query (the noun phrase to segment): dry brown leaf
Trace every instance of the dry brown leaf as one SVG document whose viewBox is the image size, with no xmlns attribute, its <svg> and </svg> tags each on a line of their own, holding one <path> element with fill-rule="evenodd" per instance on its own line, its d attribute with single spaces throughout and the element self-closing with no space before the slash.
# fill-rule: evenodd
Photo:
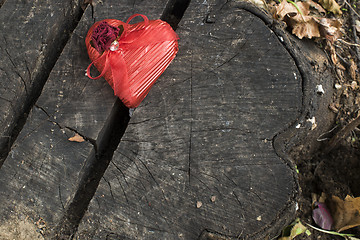
<svg viewBox="0 0 360 240">
<path fill-rule="evenodd" d="M 74 142 L 84 142 L 85 141 L 84 138 L 77 133 L 76 132 L 74 136 L 69 138 L 68 140 Z"/>
<path fill-rule="evenodd" d="M 274 14 L 276 18 L 285 22 L 292 29 L 292 33 L 301 39 L 305 37 L 310 38 L 324 37 L 332 43 L 337 39 L 341 37 L 341 33 L 340 29 L 342 24 L 338 20 L 319 17 L 319 15 L 325 15 L 326 11 L 317 3 L 311 0 L 304 2 L 299 1 L 295 3 L 295 5 L 284 0 L 280 4 L 276 6 Z M 310 6 L 318 12 L 312 11 L 310 16 Z M 329 5 L 331 0 L 323 0 Z M 331 6 L 335 6 L 334 4 Z"/>
<path fill-rule="evenodd" d="M 327 49 L 328 49 L 330 53 L 330 57 L 336 69 L 337 74 L 340 79 L 343 79 L 344 71 L 346 71 L 346 69 L 338 60 L 338 59 L 335 48 L 331 42 L 329 41 L 327 41 Z"/>
<path fill-rule="evenodd" d="M 320 15 L 325 16 L 326 14 L 326 10 L 319 4 L 311 0 L 306 1 L 310 4 L 310 7 L 314 8 Z"/>
<path fill-rule="evenodd" d="M 357 65 L 356 66 L 355 61 L 352 59 L 350 59 L 350 63 L 349 72 L 351 77 L 355 82 L 357 79 L 357 73 L 356 75 Z"/>
<path fill-rule="evenodd" d="M 294 5 L 284 0 L 276 7 L 276 15 L 279 20 L 283 20 L 285 17 L 285 16 L 298 19 L 298 18 L 302 18 L 302 16 Z M 310 12 L 309 7 L 310 9 L 310 4 L 307 2 L 297 2 L 296 4 L 304 16 L 308 15 Z"/>
<path fill-rule="evenodd" d="M 350 196 L 346 196 L 345 200 L 343 200 L 336 196 L 332 196 L 330 200 L 329 204 L 334 222 L 334 226 L 335 230 L 339 232 L 355 227 L 360 226 L 360 197 L 354 198 Z"/>
<path fill-rule="evenodd" d="M 334 113 L 338 113 L 339 112 L 338 107 L 337 109 L 334 103 L 332 103 L 329 105 L 329 109 Z"/>
<path fill-rule="evenodd" d="M 313 17 L 309 16 L 303 16 L 304 21 L 294 21 L 292 25 L 292 33 L 295 34 L 298 38 L 302 39 L 304 37 L 311 39 L 311 38 L 316 37 L 320 37 L 320 33 L 318 24 L 314 19 Z"/>
<path fill-rule="evenodd" d="M 320 37 L 320 33 L 318 24 L 312 16 L 307 16 L 310 12 L 310 2 L 297 2 L 296 4 L 302 14 L 300 14 L 297 8 L 292 4 L 286 1 L 282 1 L 276 9 L 276 14 L 279 19 L 285 21 L 288 26 L 292 28 L 292 33 L 296 35 L 297 37 L 301 39 L 305 37 L 307 38 Z"/>
<path fill-rule="evenodd" d="M 335 14 L 340 14 L 338 15 L 342 14 L 342 10 L 341 12 L 340 7 L 338 4 L 335 0 L 319 0 L 319 2 L 322 6 L 322 7 L 331 12 Z"/>
<path fill-rule="evenodd" d="M 328 50 L 330 54 L 330 57 L 332 62 L 335 66 L 339 66 L 340 69 L 344 69 L 345 71 L 345 69 L 340 63 L 338 60 L 338 57 L 337 57 L 335 48 L 331 42 L 330 41 L 326 41 L 327 47 L 326 47 Z"/>
<path fill-rule="evenodd" d="M 335 40 L 339 39 L 342 35 L 341 31 L 341 27 L 342 25 L 340 21 L 336 19 L 320 18 L 315 18 L 315 19 L 319 24 L 320 32 L 322 37 L 324 37 L 332 43 L 334 43 Z"/>
</svg>

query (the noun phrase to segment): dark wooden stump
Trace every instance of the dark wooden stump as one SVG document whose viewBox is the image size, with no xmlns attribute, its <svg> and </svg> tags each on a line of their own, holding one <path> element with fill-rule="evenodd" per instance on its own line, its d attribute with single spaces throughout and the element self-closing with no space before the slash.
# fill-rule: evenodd
<svg viewBox="0 0 360 240">
<path fill-rule="evenodd" d="M 80 4 L 58 5 L 50 2 L 32 13 L 31 6 L 20 2 L 11 6 L 9 0 L 2 5 L 0 16 L 4 19 L 3 32 L 10 32 L 2 38 L 1 51 L 6 57 L 1 60 L 1 99 L 5 104 L 1 105 L 2 147 L 3 164 L 0 170 L 0 221 L 2 228 L 22 232 L 21 223 L 36 235 L 36 230 L 47 238 L 66 239 L 73 237 L 80 239 L 204 239 L 213 237 L 262 239 L 267 236 L 273 236 L 294 217 L 297 191 L 296 175 L 288 154 L 300 132 L 304 135 L 304 128 L 295 131 L 294 124 L 303 123 L 309 117 L 308 102 L 314 102 L 309 78 L 313 75 L 310 63 L 295 51 L 288 52 L 284 46 L 294 43 L 279 28 L 268 26 L 272 22 L 260 11 L 250 5 L 234 1 L 193 0 L 188 8 L 186 0 L 128 1 L 113 0 L 88 6 L 66 46 L 56 54 L 49 54 L 59 47 L 58 36 L 65 28 L 56 26 L 65 19 L 74 24 L 81 13 Z M 135 111 L 128 125 L 128 110 L 113 96 L 113 92 L 104 79 L 94 81 L 85 77 L 85 70 L 89 63 L 84 42 L 86 32 L 95 21 L 107 18 L 116 18 L 124 21 L 134 13 L 143 13 L 151 19 L 164 18 L 175 28 L 180 20 L 177 30 L 180 50 L 174 61 L 154 86 L 144 101 Z M 33 39 L 29 45 L 19 42 L 10 47 L 9 40 L 25 29 L 32 29 Z M 51 20 L 52 12 L 48 10 L 49 5 L 71 14 L 76 8 L 78 13 Z M 9 17 L 14 7 L 28 9 L 30 18 Z M 76 133 L 80 134 L 86 140 L 81 143 L 71 142 L 67 139 Z M 42 48 L 46 52 L 47 60 L 31 61 Z M 30 25 L 26 22 L 42 18 L 50 20 Z M 13 18 L 19 22 L 14 30 L 9 30 Z M 29 52 L 28 60 L 21 61 L 22 52 Z M 41 41 L 45 38 L 51 39 L 46 45 Z M 16 44 L 26 48 L 17 51 Z M 58 34 L 49 35 L 49 28 Z M 68 39 L 62 39 L 63 46 Z"/>
<path fill-rule="evenodd" d="M 301 77 L 292 59 L 278 39 L 258 17 L 232 4 L 207 5 L 200 1 L 192 1 L 177 31 L 180 37 L 180 51 L 174 62 L 158 82 L 146 99 L 135 111 L 124 136 L 85 219 L 80 229 L 86 231 L 97 225 L 98 229 L 88 234 L 103 238 L 108 234 L 113 235 L 113 239 L 124 237 L 131 239 L 137 238 L 170 239 L 196 239 L 205 230 L 233 237 L 251 236 L 255 239 L 260 239 L 270 231 L 277 231 L 283 222 L 280 218 L 294 211 L 293 199 L 296 188 L 293 171 L 284 159 L 279 158 L 272 144 L 272 139 L 294 121 L 300 112 L 302 100 Z M 102 215 L 103 211 L 112 214 Z"/>
</svg>

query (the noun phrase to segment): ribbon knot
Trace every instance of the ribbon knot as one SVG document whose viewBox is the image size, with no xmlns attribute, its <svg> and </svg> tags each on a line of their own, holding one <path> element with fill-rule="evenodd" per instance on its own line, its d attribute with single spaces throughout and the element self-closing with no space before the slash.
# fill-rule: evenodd
<svg viewBox="0 0 360 240">
<path fill-rule="evenodd" d="M 132 50 L 162 42 L 169 41 L 173 41 L 178 39 L 177 33 L 168 31 L 169 25 L 161 20 L 157 20 L 149 21 L 147 17 L 141 14 L 136 14 L 127 19 L 126 23 L 123 23 L 124 30 L 120 37 L 112 43 L 109 49 L 107 49 L 96 59 L 91 62 L 87 69 L 87 76 L 92 79 L 98 79 L 105 75 L 106 79 L 107 74 L 111 74 L 113 82 L 113 87 L 115 95 L 119 97 L 122 94 L 131 94 L 130 90 L 127 84 L 129 80 L 128 77 L 128 70 L 127 63 L 124 57 L 127 51 Z M 104 66 L 101 72 L 97 77 L 92 77 L 90 73 L 90 69 L 92 65 L 100 66 Z M 136 16 L 141 16 L 145 21 L 132 25 L 128 24 Z M 151 30 L 149 28 L 150 24 L 155 22 L 158 24 L 153 24 Z M 103 20 L 108 22 L 111 26 L 111 20 Z M 95 49 L 90 50 L 96 51 L 99 56 L 99 54 Z M 112 45 L 116 44 L 116 48 Z M 149 35 L 150 30 L 152 35 Z"/>
</svg>

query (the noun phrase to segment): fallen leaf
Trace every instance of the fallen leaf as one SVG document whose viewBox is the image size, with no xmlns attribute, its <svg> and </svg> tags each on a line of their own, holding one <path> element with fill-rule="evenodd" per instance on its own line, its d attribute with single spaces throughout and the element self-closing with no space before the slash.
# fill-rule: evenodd
<svg viewBox="0 0 360 240">
<path fill-rule="evenodd" d="M 360 226 L 360 197 L 354 198 L 350 196 L 346 196 L 345 200 L 343 200 L 336 196 L 332 196 L 332 197 L 329 202 L 329 207 L 331 211 L 334 222 L 334 229 L 339 232 L 355 227 Z"/>
<path fill-rule="evenodd" d="M 295 7 L 295 5 L 284 0 L 276 7 L 276 15 L 279 20 L 283 20 L 285 17 L 285 16 L 293 18 L 295 17 L 297 18 L 301 18 L 302 15 L 305 16 L 309 14 L 310 12 L 309 7 L 310 9 L 310 4 L 307 2 L 297 2 L 296 5 L 298 7 Z M 300 9 L 300 13 L 299 11 Z"/>
<path fill-rule="evenodd" d="M 322 7 L 331 12 L 335 14 L 340 14 L 338 15 L 342 14 L 342 10 L 341 12 L 340 7 L 338 4 L 335 0 L 319 0 L 319 2 L 322 6 Z"/>
<path fill-rule="evenodd" d="M 68 140 L 74 142 L 84 142 L 85 141 L 84 138 L 77 133 L 76 132 L 74 136 L 69 138 Z"/>
<path fill-rule="evenodd" d="M 309 235 L 311 233 L 307 232 L 307 229 L 302 223 L 301 223 L 299 219 L 296 219 L 292 224 L 283 229 L 281 236 L 278 240 L 291 240 L 295 238 L 297 236 L 305 232 Z"/>
<path fill-rule="evenodd" d="M 310 4 L 310 7 L 315 9 L 321 16 L 325 16 L 326 14 L 326 10 L 319 4 L 311 0 L 306 1 Z"/>
<path fill-rule="evenodd" d="M 330 52 L 330 57 L 333 64 L 336 65 L 338 62 L 338 60 L 335 49 L 331 44 L 330 50 L 329 48 Z"/>
<path fill-rule="evenodd" d="M 315 38 L 324 37 L 332 43 L 341 37 L 341 27 L 342 25 L 340 21 L 336 19 L 329 19 L 324 17 L 326 14 L 326 10 L 319 4 L 311 0 L 303 1 L 296 1 L 284 0 L 277 5 L 273 11 L 273 14 L 275 18 L 285 22 L 287 26 L 291 28 L 294 35 L 301 39 L 305 37 L 310 39 Z M 341 13 L 340 7 L 335 0 L 319 0 L 322 5 L 327 7 L 327 9 L 339 14 Z"/>
<path fill-rule="evenodd" d="M 307 38 L 320 37 L 320 34 L 318 22 L 311 16 L 309 16 L 310 10 L 310 2 L 297 2 L 293 4 L 288 2 L 284 0 L 277 6 L 276 10 L 276 14 L 277 18 L 284 21 L 288 26 L 292 28 L 292 33 L 301 39 L 305 37 Z"/>
<path fill-rule="evenodd" d="M 295 35 L 300 39 L 301 39 L 305 37 L 310 39 L 314 37 L 321 37 L 318 24 L 313 17 L 309 16 L 303 16 L 303 21 L 295 21 L 292 25 L 292 33 Z"/>
<path fill-rule="evenodd" d="M 300 221 L 294 225 L 291 231 L 290 238 L 292 239 L 301 234 L 305 232 L 307 229 Z"/>
<path fill-rule="evenodd" d="M 357 75 L 356 73 L 357 69 L 357 65 L 356 65 L 354 60 L 352 59 L 350 59 L 350 63 L 349 72 L 352 79 L 356 81 L 357 79 Z"/>
<path fill-rule="evenodd" d="M 321 35 L 323 37 L 330 41 L 331 43 L 335 43 L 333 42 L 338 39 L 342 36 L 341 30 L 341 27 L 342 25 L 340 21 L 336 19 L 320 18 L 314 18 L 314 20 L 318 22 Z"/>
<path fill-rule="evenodd" d="M 315 204 L 315 208 L 314 210 L 313 208 L 312 217 L 317 225 L 323 229 L 327 230 L 331 230 L 332 229 L 333 221 L 332 217 L 327 207 L 324 203 L 318 202 L 316 203 Z"/>
<path fill-rule="evenodd" d="M 196 206 L 198 208 L 200 208 L 202 206 L 202 202 L 201 201 L 197 201 Z"/>
</svg>

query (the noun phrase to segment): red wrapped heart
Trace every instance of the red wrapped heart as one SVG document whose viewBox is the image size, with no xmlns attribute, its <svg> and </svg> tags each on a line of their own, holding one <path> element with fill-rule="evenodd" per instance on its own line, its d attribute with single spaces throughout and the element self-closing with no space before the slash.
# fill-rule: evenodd
<svg viewBox="0 0 360 240">
<path fill-rule="evenodd" d="M 166 22 L 159 20 L 153 20 L 149 21 L 146 16 L 139 14 L 135 14 L 128 19 L 126 23 L 113 19 L 106 19 L 95 23 L 89 30 L 85 41 L 89 56 L 92 62 L 87 69 L 87 75 L 92 79 L 97 79 L 103 76 L 113 89 L 115 95 L 119 97 L 126 106 L 130 108 L 136 108 L 148 93 L 150 89 L 157 79 L 165 70 L 174 58 L 178 50 L 178 36 Z M 90 75 L 90 67 L 94 64 L 101 74 L 95 78 Z M 145 21 L 135 24 L 129 24 L 132 18 L 140 15 Z"/>
</svg>

